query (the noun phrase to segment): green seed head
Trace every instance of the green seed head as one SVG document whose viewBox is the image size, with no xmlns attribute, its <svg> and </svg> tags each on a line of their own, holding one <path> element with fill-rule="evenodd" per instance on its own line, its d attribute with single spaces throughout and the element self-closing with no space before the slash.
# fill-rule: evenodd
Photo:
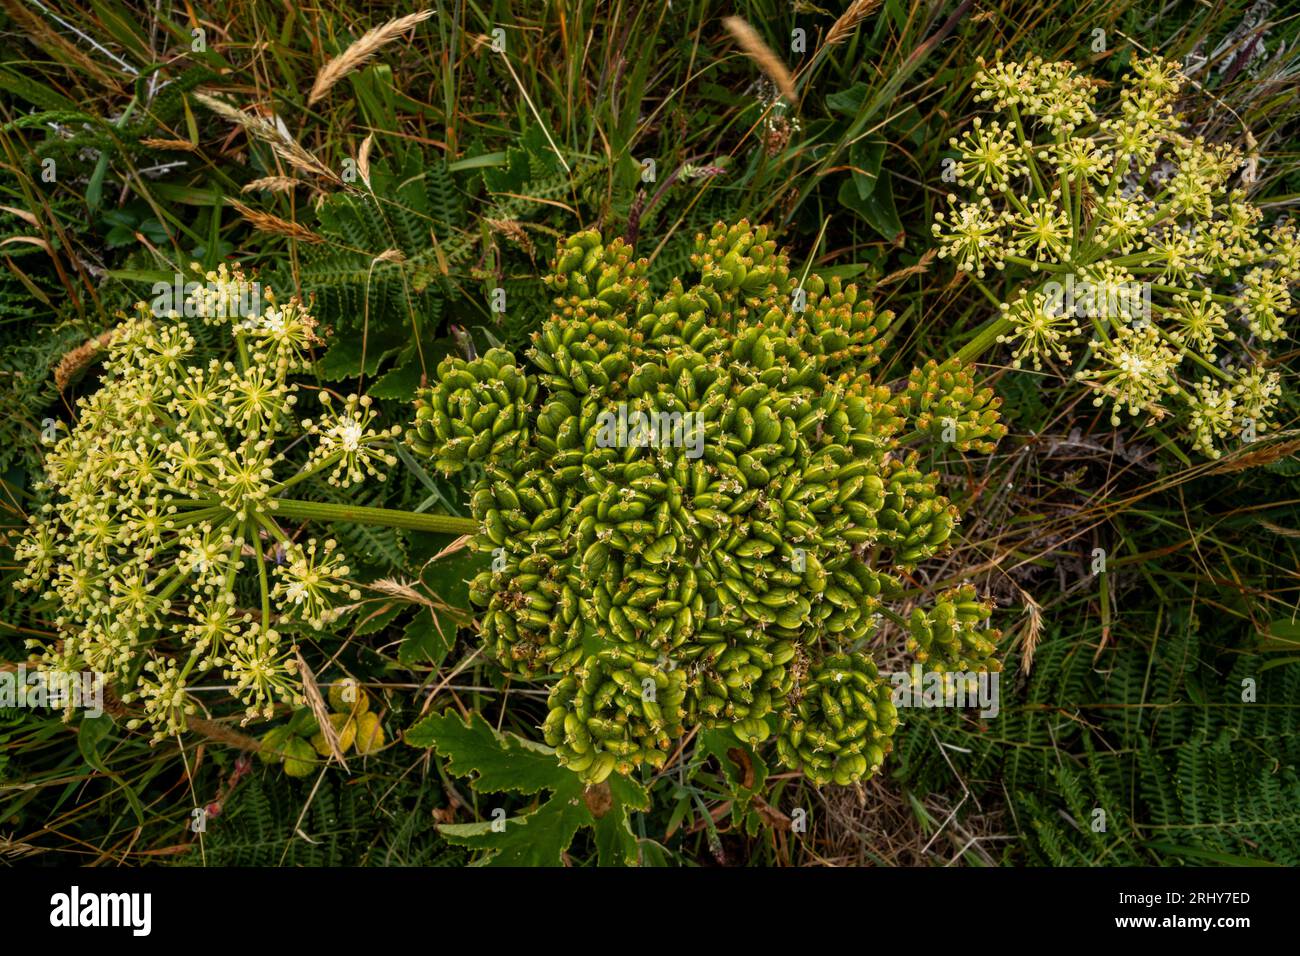
<svg viewBox="0 0 1300 956">
<path fill-rule="evenodd" d="M 644 262 L 619 240 L 606 246 L 594 231 L 561 242 L 549 283 L 556 309 L 533 338 L 527 366 L 497 348 L 475 361 L 445 360 L 418 410 L 413 446 L 449 472 L 473 461 L 483 467 L 470 492 L 479 548 L 493 553 L 491 566 L 470 582 L 486 649 L 506 668 L 525 677 L 557 675 L 543 732 L 563 762 L 592 782 L 644 765 L 663 766 L 685 726 L 731 727 L 739 740 L 758 745 L 775 732 L 784 762 L 818 781 L 853 782 L 875 771 L 897 719 L 869 658 L 838 653 L 873 635 L 877 608 L 901 587 L 897 574 L 940 551 L 952 533 L 957 514 L 899 436 L 927 432 L 939 415 L 959 417 L 958 449 L 983 447 L 1000 435 L 995 402 L 955 363 L 929 369 L 898 394 L 869 376 L 892 317 L 840 280 L 809 276 L 801 288 L 765 229 L 741 221 L 698 236 L 690 277 L 675 278 L 660 297 L 650 294 Z M 804 744 L 796 727 L 823 734 L 834 750 Z M 835 674 L 847 678 L 841 701 Z"/>
</svg>

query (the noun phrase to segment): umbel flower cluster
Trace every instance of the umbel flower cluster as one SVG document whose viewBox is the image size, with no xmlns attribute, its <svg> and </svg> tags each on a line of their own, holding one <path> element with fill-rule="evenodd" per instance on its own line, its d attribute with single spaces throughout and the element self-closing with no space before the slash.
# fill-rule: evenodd
<svg viewBox="0 0 1300 956">
<path fill-rule="evenodd" d="M 953 362 L 919 369 L 895 391 L 870 376 L 892 317 L 840 281 L 809 276 L 800 288 L 766 230 L 743 222 L 697 237 L 690 284 L 678 277 L 661 296 L 650 292 L 646 267 L 620 239 L 606 246 L 596 231 L 582 232 L 561 243 L 549 282 L 556 309 L 535 335 L 525 363 L 499 347 L 471 360 L 447 358 L 419 402 L 410 442 L 444 472 L 470 475 L 477 547 L 492 554 L 491 566 L 471 582 L 486 648 L 507 670 L 528 678 L 556 675 L 542 731 L 562 762 L 593 783 L 644 764 L 663 768 L 686 727 L 729 728 L 752 745 L 773 737 L 782 764 L 820 783 L 861 781 L 881 766 L 898 720 L 889 687 L 866 650 L 884 616 L 908 631 L 915 656 L 933 670 L 972 671 L 997 667 L 989 606 L 958 589 L 905 620 L 888 606 L 901 590 L 900 575 L 945 547 L 958 516 L 912 446 L 922 441 L 945 442 L 950 451 L 990 450 L 1003 432 L 993 395 Z"/>
<path fill-rule="evenodd" d="M 1270 370 L 1269 345 L 1285 337 L 1284 323 L 1292 307 L 1291 286 L 1300 280 L 1300 237 L 1290 221 L 1262 230 L 1262 214 L 1234 179 L 1244 159 L 1234 146 L 1209 142 L 1187 130 L 1175 107 L 1184 81 L 1175 64 L 1159 58 L 1137 59 L 1109 110 L 1098 104 L 1098 84 L 1067 63 L 1033 60 L 984 64 L 974 80 L 978 97 L 1001 113 L 997 120 L 976 119 L 960 139 L 954 138 L 956 182 L 974 192 L 965 201 L 949 195 L 950 211 L 938 213 L 933 228 L 941 256 L 953 259 L 1000 309 L 1001 314 L 961 355 L 969 360 L 996 341 L 1013 346 L 1013 364 L 1078 363 L 1077 377 L 1095 392 L 1094 405 L 1112 405 L 1112 424 L 1120 424 L 1123 412 L 1171 422 L 1194 448 L 1211 457 L 1266 430 L 1279 397 L 1280 373 Z M 1005 302 L 984 286 L 991 270 L 1004 273 L 1020 286 Z"/>
<path fill-rule="evenodd" d="M 181 731 L 199 705 L 192 689 L 206 676 L 220 677 L 250 717 L 270 717 L 276 702 L 301 703 L 291 631 L 331 621 L 336 600 L 356 600 L 346 560 L 333 539 L 305 537 L 285 520 L 320 518 L 319 506 L 287 497 L 290 489 L 312 479 L 347 488 L 395 463 L 390 447 L 401 428 L 375 429 L 369 400 L 354 395 L 335 401 L 322 389 L 314 417 L 299 407 L 299 389 L 290 376 L 306 367 L 316 322 L 296 299 L 280 304 L 270 292 L 258 314 L 242 315 L 226 307 L 246 284 L 243 275 L 221 267 L 193 292 L 183 312 L 156 316 L 143 304 L 116 329 L 99 388 L 77 402 L 75 425 L 59 437 L 45 458 L 45 478 L 38 491 L 46 501 L 34 514 L 16 553 L 25 566 L 23 587 L 40 589 L 53 602 L 57 640 L 33 643 L 47 669 L 65 672 L 98 671 L 123 689 L 123 702 L 136 704 L 156 740 Z"/>
</svg>

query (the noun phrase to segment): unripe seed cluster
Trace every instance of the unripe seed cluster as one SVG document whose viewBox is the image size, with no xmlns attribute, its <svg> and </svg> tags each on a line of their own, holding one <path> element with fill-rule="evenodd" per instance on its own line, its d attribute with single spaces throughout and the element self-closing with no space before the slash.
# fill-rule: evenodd
<svg viewBox="0 0 1300 956">
<path fill-rule="evenodd" d="M 469 360 L 448 357 L 418 403 L 411 444 L 449 475 L 475 464 L 469 502 L 481 527 L 474 546 L 492 554 L 491 566 L 471 582 L 485 648 L 503 667 L 528 679 L 556 674 L 542 733 L 564 763 L 592 782 L 645 765 L 663 768 L 686 727 L 728 727 L 752 745 L 776 735 L 779 759 L 816 782 L 855 782 L 878 770 L 897 722 L 886 685 L 860 649 L 876 632 L 878 615 L 901 590 L 899 575 L 945 548 L 958 517 L 911 443 L 946 439 L 956 449 L 989 449 L 1002 433 L 995 399 L 954 362 L 922 368 L 898 392 L 870 378 L 892 316 L 840 280 L 809 276 L 800 288 L 766 230 L 741 221 L 698 236 L 690 283 L 676 277 L 660 296 L 650 293 L 646 267 L 620 239 L 606 245 L 594 230 L 562 241 L 548 283 L 556 295 L 554 312 L 536 334 L 524 361 L 499 348 Z M 936 662 L 947 643 L 927 640 Z"/>
<path fill-rule="evenodd" d="M 973 585 L 962 585 L 940 595 L 931 609 L 916 608 L 912 612 L 907 650 L 920 662 L 940 671 L 976 672 L 987 670 L 997 670 L 996 645 L 986 626 L 991 614 L 991 606 L 978 600 Z"/>
<path fill-rule="evenodd" d="M 785 766 L 800 770 L 815 783 L 850 784 L 879 767 L 891 748 L 891 737 L 899 721 L 890 686 L 880 679 L 875 663 L 863 653 L 833 654 L 812 667 L 787 711 L 781 715 L 776 742 L 777 752 Z"/>
</svg>

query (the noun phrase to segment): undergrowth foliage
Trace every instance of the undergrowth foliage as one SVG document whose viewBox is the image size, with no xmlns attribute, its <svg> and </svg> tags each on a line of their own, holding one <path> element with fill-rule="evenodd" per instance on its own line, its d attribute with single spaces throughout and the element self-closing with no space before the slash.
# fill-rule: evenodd
<svg viewBox="0 0 1300 956">
<path fill-rule="evenodd" d="M 984 800 L 1007 793 L 1034 862 L 1057 866 L 1145 866 L 1178 862 L 1196 865 L 1270 862 L 1294 867 L 1300 859 L 1300 776 L 1300 671 L 1292 667 L 1261 672 L 1257 662 L 1246 656 L 1231 664 L 1216 658 L 1211 643 L 1218 635 L 1200 635 L 1189 615 L 1176 614 L 1168 636 L 1147 655 L 1137 648 L 1111 650 L 1095 663 L 1092 651 L 1054 630 L 1037 649 L 1031 675 L 996 721 L 975 724 L 938 712 L 920 713 L 899 740 L 900 776 L 923 789 L 952 785 L 957 777 Z M 950 761 L 935 763 L 926 756 L 935 736 L 947 746 Z"/>
<path fill-rule="evenodd" d="M 956 363 L 928 364 L 896 391 L 872 379 L 892 316 L 837 278 L 796 280 L 766 229 L 717 224 L 697 239 L 690 282 L 677 278 L 657 297 L 627 245 L 589 230 L 561 243 L 548 282 L 555 296 L 554 312 L 535 335 L 526 366 L 502 348 L 472 359 L 446 358 L 420 403 L 410 441 L 444 473 L 481 469 L 470 502 L 482 527 L 474 546 L 493 555 L 493 565 L 472 582 L 485 647 L 501 665 L 527 678 L 557 674 L 542 732 L 564 764 L 595 783 L 643 764 L 662 768 L 686 726 L 726 727 L 752 746 L 774 736 L 782 763 L 818 782 L 852 783 L 877 772 L 889 750 L 898 713 L 867 647 L 884 616 L 896 617 L 912 634 L 911 649 L 933 670 L 965 673 L 998 668 L 995 633 L 981 630 L 991 611 L 969 588 L 946 592 L 906 622 L 888 608 L 903 587 L 900 575 L 945 548 L 959 517 L 912 446 L 940 442 L 958 451 L 990 451 L 1003 433 L 995 398 Z"/>
<path fill-rule="evenodd" d="M 253 777 L 240 785 L 208 830 L 202 843 L 192 843 L 183 863 L 233 867 L 374 866 L 464 866 L 465 852 L 438 839 L 431 811 L 441 795 L 433 782 L 413 780 L 397 784 L 377 778 L 359 785 L 328 778 L 321 779 L 305 816 L 300 794 L 291 780 L 278 776 Z"/>
<path fill-rule="evenodd" d="M 315 229 L 322 241 L 306 246 L 296 279 L 318 315 L 338 332 L 317 369 L 331 380 L 353 378 L 359 371 L 372 375 L 386 364 L 386 374 L 367 392 L 375 398 L 408 398 L 432 362 L 437 338 L 455 309 L 457 323 L 483 327 L 504 341 L 522 341 L 527 333 L 520 327 L 533 318 L 530 305 L 544 306 L 541 283 L 522 283 L 514 273 L 507 274 L 503 254 L 489 265 L 482 237 L 471 232 L 462 188 L 444 160 L 410 148 L 373 163 L 363 188 L 339 191 L 323 200 L 316 211 Z M 602 165 L 590 162 L 571 179 L 546 167 L 492 183 L 507 192 L 478 211 L 479 218 L 531 243 L 523 229 L 571 193 L 573 188 L 596 174 Z M 483 308 L 478 288 L 503 288 L 511 307 L 503 315 Z M 286 269 L 280 281 L 291 280 Z"/>
</svg>

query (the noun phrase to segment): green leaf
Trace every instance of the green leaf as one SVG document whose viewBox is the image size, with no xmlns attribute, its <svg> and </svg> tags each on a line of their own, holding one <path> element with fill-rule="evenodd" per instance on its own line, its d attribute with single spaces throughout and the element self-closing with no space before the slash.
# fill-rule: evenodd
<svg viewBox="0 0 1300 956">
<path fill-rule="evenodd" d="M 593 807 L 591 801 L 587 801 L 594 820 L 594 834 L 600 866 L 633 866 L 639 863 L 640 845 L 631 827 L 631 812 L 636 811 L 646 812 L 651 808 L 649 794 L 641 784 L 628 777 L 614 774 L 607 779 L 602 795 L 607 792 L 611 801 L 607 809 L 599 804 Z"/>
<path fill-rule="evenodd" d="M 138 15 L 129 12 L 117 4 L 101 0 L 97 0 L 91 4 L 94 9 L 98 24 L 135 58 L 142 62 L 147 63 L 152 59 L 150 45 L 143 37 Z"/>
<path fill-rule="evenodd" d="M 832 111 L 854 116 L 862 106 L 866 98 L 868 88 L 866 83 L 860 81 L 843 90 L 827 95 L 825 99 L 826 106 Z"/>
<path fill-rule="evenodd" d="M 891 179 L 887 171 L 881 171 L 870 196 L 863 200 L 855 183 L 856 175 L 842 181 L 837 197 L 839 202 L 856 213 L 882 237 L 897 244 L 901 242 L 904 231 L 894 204 Z"/>
<path fill-rule="evenodd" d="M 287 726 L 287 730 L 292 734 L 309 738 L 319 732 L 319 723 L 310 707 L 302 707 L 294 712 Z"/>
<path fill-rule="evenodd" d="M 395 130 L 398 126 L 394 96 L 394 85 L 391 66 L 376 63 L 349 76 L 360 110 L 370 128 L 381 130 Z"/>
<path fill-rule="evenodd" d="M 1149 848 L 1163 854 L 1170 854 L 1188 856 L 1194 859 L 1208 860 L 1213 863 L 1230 866 L 1273 867 L 1283 865 L 1265 858 L 1247 857 L 1234 854 L 1213 851 L 1195 847 L 1182 846 L 1163 842 L 1154 842 L 1146 844 Z"/>
<path fill-rule="evenodd" d="M 530 179 L 540 179 L 559 174 L 563 169 L 542 125 L 532 124 L 525 129 L 520 139 L 520 144 L 528 154 L 531 173 Z"/>
<path fill-rule="evenodd" d="M 639 863 L 641 844 L 631 828 L 631 813 L 648 811 L 651 797 L 643 786 L 630 778 L 614 775 L 601 785 L 586 787 L 579 776 L 560 765 L 552 749 L 493 729 L 480 714 L 471 714 L 466 722 L 450 711 L 426 717 L 404 734 L 408 744 L 435 748 L 447 761 L 447 771 L 458 776 L 474 775 L 470 784 L 477 794 L 508 792 L 531 794 L 550 791 L 549 799 L 530 810 L 510 818 L 439 826 L 439 831 L 448 841 L 484 852 L 483 865 L 556 866 L 563 862 L 563 854 L 580 828 L 592 827 L 600 865 L 634 865 Z"/>
<path fill-rule="evenodd" d="M 448 164 L 448 170 L 452 172 L 459 172 L 479 168 L 505 165 L 507 161 L 507 154 L 503 151 L 486 153 L 464 158 Z"/>
<path fill-rule="evenodd" d="M 527 151 L 511 145 L 506 152 L 508 162 L 505 168 L 484 167 L 482 174 L 484 182 L 490 192 L 497 193 L 501 192 L 520 193 L 531 177 L 531 171 Z"/>
<path fill-rule="evenodd" d="M 1260 633 L 1260 651 L 1270 651 L 1295 650 L 1300 649 L 1300 622 L 1279 619 L 1270 622 L 1266 630 Z"/>
<path fill-rule="evenodd" d="M 102 152 L 98 159 L 86 186 L 85 195 L 87 206 L 92 212 L 98 210 L 102 202 L 103 184 L 109 165 L 109 156 L 107 152 Z"/>
<path fill-rule="evenodd" d="M 334 339 L 330 347 L 317 363 L 317 373 L 327 380 L 334 381 L 354 377 L 363 372 L 368 376 L 374 376 L 383 358 L 404 342 L 404 331 L 381 327 L 370 329 L 367 335 L 359 331 L 340 332 Z"/>
<path fill-rule="evenodd" d="M 857 189 L 859 198 L 864 201 L 870 199 L 876 188 L 881 175 L 881 169 L 886 143 L 882 138 L 860 140 L 854 143 L 850 150 L 850 163 L 853 168 L 852 179 Z"/>
<path fill-rule="evenodd" d="M 536 809 L 522 815 L 506 819 L 504 829 L 493 831 L 491 821 L 469 824 L 439 825 L 439 833 L 451 843 L 486 851 L 490 854 L 480 861 L 481 865 L 530 867 L 563 865 L 563 855 L 579 829 L 592 824 L 592 818 L 584 800 L 582 783 L 575 774 L 568 773 L 569 779 L 556 789 L 552 798 Z"/>
<path fill-rule="evenodd" d="M 417 747 L 432 747 L 448 760 L 447 768 L 450 773 L 464 777 L 476 774 L 472 781 L 474 789 L 481 792 L 513 792 L 532 794 L 544 789 L 555 789 L 577 776 L 562 767 L 551 749 L 509 733 L 498 732 L 479 714 L 471 713 L 467 722 L 462 722 L 453 710 L 440 715 L 429 715 L 408 730 L 404 736 L 407 743 Z"/>
<path fill-rule="evenodd" d="M 442 664 L 455 642 L 458 623 L 453 616 L 437 609 L 421 608 L 405 627 L 398 655 L 399 663 L 406 667 L 427 665 L 437 669 Z"/>
<path fill-rule="evenodd" d="M 354 628 L 354 634 L 359 637 L 381 631 L 396 618 L 407 605 L 395 601 L 386 605 L 366 608 Z"/>
<path fill-rule="evenodd" d="M 639 841 L 640 865 L 647 867 L 667 867 L 673 864 L 672 855 L 666 847 L 652 839 L 644 839 Z"/>
<path fill-rule="evenodd" d="M 52 89 L 49 84 L 37 82 L 29 77 L 6 69 L 0 69 L 0 89 L 23 99 L 39 108 L 53 111 L 78 112 L 78 104 Z M 93 118 L 87 115 L 86 122 L 92 122 Z"/>
<path fill-rule="evenodd" d="M 490 554 L 463 548 L 453 554 L 428 562 L 421 571 L 421 582 L 432 595 L 452 608 L 462 610 L 467 614 L 472 614 L 469 599 L 469 581 L 481 571 L 487 568 L 491 560 Z"/>
<path fill-rule="evenodd" d="M 166 201 L 169 205 L 176 204 L 204 206 L 220 206 L 224 197 L 219 187 L 208 187 L 192 186 L 176 183 L 159 182 L 150 184 L 150 191 L 158 198 Z"/>
<path fill-rule="evenodd" d="M 78 748 L 84 760 L 90 767 L 117 783 L 121 789 L 140 825 L 144 826 L 144 814 L 142 805 L 134 791 L 122 777 L 110 770 L 104 761 L 100 751 L 101 742 L 106 738 L 113 728 L 113 721 L 106 713 L 95 718 L 83 717 L 77 735 Z"/>
<path fill-rule="evenodd" d="M 105 715 L 93 718 L 87 717 L 83 719 L 78 729 L 77 741 L 79 750 L 88 765 L 103 773 L 109 773 L 98 750 L 100 743 L 113 729 L 112 719 Z"/>
<path fill-rule="evenodd" d="M 730 728 L 709 730 L 700 734 L 697 751 L 711 755 L 717 759 L 732 797 L 732 826 L 743 826 L 750 835 L 756 834 L 763 822 L 753 808 L 754 798 L 762 794 L 768 775 L 768 767 L 759 754 L 736 737 Z"/>
<path fill-rule="evenodd" d="M 409 401 L 413 400 L 424 371 L 418 358 L 408 357 L 408 359 L 386 373 L 367 389 L 367 393 L 375 398 Z"/>
</svg>

